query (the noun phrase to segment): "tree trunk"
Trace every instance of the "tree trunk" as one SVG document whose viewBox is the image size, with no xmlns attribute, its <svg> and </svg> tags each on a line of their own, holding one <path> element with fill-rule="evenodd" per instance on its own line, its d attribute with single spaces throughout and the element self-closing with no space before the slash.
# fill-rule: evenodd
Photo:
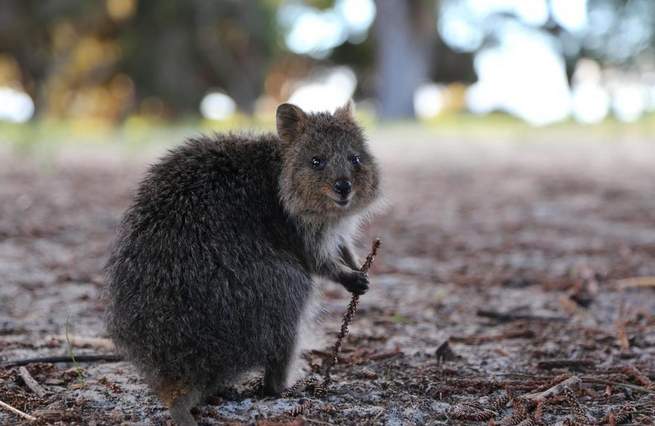
<svg viewBox="0 0 655 426">
<path fill-rule="evenodd" d="M 428 82 L 432 59 L 431 55 L 436 38 L 435 2 L 423 0 L 376 0 L 377 12 L 375 28 L 377 59 L 377 80 L 378 114 L 381 119 L 401 119 L 414 117 L 413 98 L 415 90 L 423 83 Z"/>
</svg>

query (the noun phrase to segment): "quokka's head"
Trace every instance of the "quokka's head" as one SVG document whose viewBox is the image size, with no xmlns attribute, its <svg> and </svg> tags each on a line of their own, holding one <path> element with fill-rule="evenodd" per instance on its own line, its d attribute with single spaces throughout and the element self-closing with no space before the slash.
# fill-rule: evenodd
<svg viewBox="0 0 655 426">
<path fill-rule="evenodd" d="M 379 194 L 379 178 L 377 165 L 369 150 L 361 128 L 355 122 L 352 116 L 352 108 L 350 103 L 332 113 L 306 113 L 294 105 L 286 103 L 278 107 L 276 117 L 278 134 L 283 144 L 283 163 L 280 181 L 280 196 L 285 207 L 291 214 L 309 219 L 338 218 L 362 212 L 376 200 Z"/>
</svg>

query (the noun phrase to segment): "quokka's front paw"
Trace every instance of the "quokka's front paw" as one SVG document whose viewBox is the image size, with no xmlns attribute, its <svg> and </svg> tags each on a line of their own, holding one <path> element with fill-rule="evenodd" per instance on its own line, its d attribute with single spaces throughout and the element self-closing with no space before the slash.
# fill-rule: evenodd
<svg viewBox="0 0 655 426">
<path fill-rule="evenodd" d="M 340 282 L 347 290 L 356 295 L 360 295 L 365 293 L 369 288 L 369 279 L 367 274 L 363 272 L 359 271 L 353 271 L 351 272 L 344 272 L 340 277 Z"/>
</svg>

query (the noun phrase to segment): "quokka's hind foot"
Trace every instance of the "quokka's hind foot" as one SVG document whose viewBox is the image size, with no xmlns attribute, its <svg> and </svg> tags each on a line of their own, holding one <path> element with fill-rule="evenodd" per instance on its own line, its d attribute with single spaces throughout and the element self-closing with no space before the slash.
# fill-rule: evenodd
<svg viewBox="0 0 655 426">
<path fill-rule="evenodd" d="M 191 409 L 199 403 L 201 396 L 201 392 L 196 389 L 185 387 L 172 385 L 161 388 L 158 392 L 161 399 L 168 408 L 171 416 L 174 422 L 177 426 L 198 426 L 196 421 L 191 413 Z"/>
<path fill-rule="evenodd" d="M 278 396 L 282 394 L 285 389 L 289 370 L 293 355 L 293 345 L 288 345 L 292 348 L 285 352 L 287 353 L 277 354 L 269 357 L 265 370 L 263 381 L 263 392 L 265 396 Z"/>
</svg>

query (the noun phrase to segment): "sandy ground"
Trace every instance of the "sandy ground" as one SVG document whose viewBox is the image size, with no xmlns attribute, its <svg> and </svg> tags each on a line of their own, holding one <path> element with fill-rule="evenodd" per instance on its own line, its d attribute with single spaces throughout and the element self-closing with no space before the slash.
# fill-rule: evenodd
<svg viewBox="0 0 655 426">
<path fill-rule="evenodd" d="M 194 412 L 200 424 L 486 424 L 493 419 L 496 424 L 654 424 L 655 401 L 655 140 L 584 141 L 541 138 L 536 141 L 491 141 L 491 137 L 468 138 L 440 137 L 424 131 L 390 128 L 370 135 L 384 170 L 387 207 L 362 233 L 362 256 L 374 236 L 380 236 L 384 244 L 371 272 L 372 290 L 363 297 L 327 395 L 318 397 L 309 388 L 289 398 L 260 398 L 247 385 L 230 398 L 215 398 Z M 40 160 L 5 149 L 0 157 L 0 362 L 35 356 L 112 352 L 103 340 L 102 267 L 116 226 L 144 169 L 161 149 L 133 150 L 68 145 Z M 39 397 L 25 383 L 16 367 L 0 367 L 0 400 L 37 417 L 40 424 L 168 424 L 168 414 L 127 362 L 32 364 L 26 368 L 47 393 Z M 350 296 L 330 282 L 324 285 L 323 306 L 317 334 L 320 348 L 303 353 L 313 374 L 320 374 Z M 525 396 L 541 392 L 567 380 L 574 385 L 548 398 Z M 0 408 L 0 424 L 19 424 L 22 419 Z"/>
</svg>

